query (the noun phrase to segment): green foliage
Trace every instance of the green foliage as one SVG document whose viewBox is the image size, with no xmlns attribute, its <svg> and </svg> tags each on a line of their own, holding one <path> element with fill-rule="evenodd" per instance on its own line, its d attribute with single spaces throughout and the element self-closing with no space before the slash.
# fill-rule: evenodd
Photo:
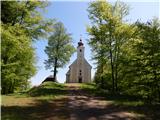
<svg viewBox="0 0 160 120">
<path fill-rule="evenodd" d="M 29 79 L 36 73 L 35 58 L 34 48 L 32 46 L 32 42 L 37 39 L 37 40 L 41 37 L 46 37 L 48 32 L 52 31 L 53 29 L 49 25 L 53 24 L 53 20 L 45 20 L 40 13 L 40 10 L 47 6 L 48 3 L 43 1 L 2 1 L 1 4 L 2 11 L 1 20 L 1 25 L 2 35 L 1 33 L 2 41 L 2 46 L 1 50 L 2 54 L 1 56 L 2 76 L 2 94 L 4 94 L 13 93 L 16 89 L 16 91 L 26 89 L 29 85 Z"/>
<path fill-rule="evenodd" d="M 127 76 L 122 79 L 129 79 L 126 77 L 132 77 L 132 79 L 129 84 L 123 81 L 122 83 L 126 83 L 126 87 L 127 86 L 131 88 L 130 92 L 133 92 L 137 94 L 142 96 L 149 101 L 156 101 L 160 98 L 159 96 L 160 90 L 159 86 L 160 72 L 160 62 L 159 64 L 160 58 L 160 32 L 160 23 L 158 19 L 154 19 L 151 21 L 146 23 L 136 22 L 135 25 L 136 25 L 138 29 L 137 30 L 138 35 L 137 39 L 135 39 L 129 42 L 131 51 L 129 49 L 126 55 L 131 57 L 128 60 L 131 62 L 122 66 L 124 66 L 129 67 L 123 72 L 128 72 Z"/>
<path fill-rule="evenodd" d="M 155 18 L 151 21 L 146 23 L 137 22 L 134 24 L 130 24 L 126 23 L 123 19 L 129 12 L 129 7 L 125 4 L 121 2 L 117 2 L 113 5 L 105 1 L 94 1 L 96 2 L 91 2 L 88 8 L 89 17 L 92 23 L 87 29 L 90 36 L 89 43 L 92 49 L 93 53 L 93 59 L 96 60 L 97 68 L 94 81 L 99 88 L 108 90 L 114 92 L 132 95 L 137 96 L 141 96 L 145 100 L 152 102 L 160 100 L 160 61 L 160 24 L 159 20 Z"/>
<path fill-rule="evenodd" d="M 57 68 L 63 67 L 70 59 L 71 56 L 75 50 L 76 49 L 72 46 L 71 41 L 72 43 L 71 39 L 70 34 L 69 35 L 61 22 L 57 22 L 59 23 L 56 23 L 53 27 L 55 31 L 53 33 L 49 38 L 48 42 L 48 46 L 45 49 L 45 51 L 48 56 L 48 60 L 45 60 L 46 68 L 48 69 L 52 69 L 53 73 L 54 71 L 54 78 L 56 78 Z M 52 67 L 53 68 L 55 69 L 53 71 Z"/>
<path fill-rule="evenodd" d="M 118 76 L 119 63 L 121 58 L 122 52 L 122 45 L 129 39 L 131 39 L 134 33 L 135 29 L 134 27 L 127 24 L 123 22 L 123 17 L 125 17 L 128 13 L 128 6 L 122 2 L 117 2 L 113 5 L 105 1 L 98 1 L 94 2 L 91 2 L 91 3 L 88 9 L 89 14 L 89 18 L 90 18 L 92 22 L 92 26 L 87 28 L 90 36 L 91 34 L 91 37 L 89 41 L 89 43 L 91 46 L 94 54 L 94 58 L 97 62 L 97 70 L 96 77 L 98 77 L 96 82 L 97 82 L 100 83 L 101 87 L 105 88 L 106 86 L 104 85 L 105 83 L 110 86 L 112 85 L 112 90 L 113 92 L 118 89 L 118 80 L 117 82 L 119 75 Z M 108 81 L 104 80 L 108 78 Z M 109 81 L 112 80 L 112 83 Z M 101 80 L 99 82 L 97 80 Z"/>
<path fill-rule="evenodd" d="M 33 40 L 38 39 L 41 37 L 46 37 L 47 33 L 53 30 L 52 29 L 50 26 L 53 24 L 53 20 L 47 20 L 42 17 L 41 10 L 43 10 L 46 6 L 47 8 L 48 2 L 44 1 L 8 1 L 2 1 L 2 5 L 1 3 L 2 9 L 2 14 L 1 19 L 2 23 L 7 24 L 13 26 L 17 24 L 19 24 L 24 30 L 25 28 L 26 35 L 32 39 Z"/>
<path fill-rule="evenodd" d="M 2 51 L 1 59 L 2 73 L 2 93 L 11 93 L 15 90 L 22 87 L 26 87 L 28 83 L 28 79 L 35 74 L 36 70 L 35 66 L 34 50 L 31 45 L 31 40 L 26 35 L 24 31 L 21 27 L 17 25 L 13 26 L 10 26 L 2 24 L 2 42 L 1 40 L 2 47 L 1 51 Z M 17 30 L 18 28 L 18 32 Z"/>
</svg>

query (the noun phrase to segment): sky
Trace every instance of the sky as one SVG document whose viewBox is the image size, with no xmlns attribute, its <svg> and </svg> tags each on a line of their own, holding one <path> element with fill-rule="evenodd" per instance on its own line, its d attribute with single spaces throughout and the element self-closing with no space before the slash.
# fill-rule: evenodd
<svg viewBox="0 0 160 120">
<path fill-rule="evenodd" d="M 64 25 L 68 32 L 72 34 L 73 44 L 76 49 L 77 45 L 77 44 L 81 37 L 85 47 L 85 57 L 92 67 L 92 78 L 93 78 L 95 71 L 96 66 L 92 60 L 92 54 L 90 46 L 87 43 L 87 39 L 89 38 L 88 34 L 86 30 L 86 26 L 90 24 L 90 21 L 88 17 L 88 12 L 86 11 L 88 6 L 89 1 L 85 0 L 78 1 L 74 0 L 56 0 L 58 1 L 52 0 L 54 1 L 50 1 L 50 5 L 46 8 L 47 12 L 43 13 L 44 18 L 54 18 L 58 20 L 56 21 L 62 21 Z M 135 22 L 138 19 L 144 22 L 155 17 L 159 17 L 160 15 L 159 10 L 160 12 L 160 4 L 159 0 L 121 0 L 127 3 L 130 7 L 130 13 L 126 18 L 127 21 L 131 23 Z M 46 54 L 45 54 L 44 50 L 47 45 L 47 40 L 39 40 L 33 44 L 36 49 L 37 64 L 36 65 L 38 69 L 36 75 L 31 78 L 31 82 L 32 86 L 39 85 L 44 79 L 50 75 L 54 74 L 48 70 L 45 69 L 44 60 L 48 59 Z M 69 65 L 75 60 L 77 56 L 76 52 L 75 52 L 70 59 L 70 60 L 67 65 L 62 68 L 58 69 L 58 73 L 57 76 L 58 82 L 63 83 L 64 83 L 66 78 L 65 77 L 66 73 L 68 70 Z M 109 2 L 115 2 L 115 0 L 109 0 Z"/>
</svg>

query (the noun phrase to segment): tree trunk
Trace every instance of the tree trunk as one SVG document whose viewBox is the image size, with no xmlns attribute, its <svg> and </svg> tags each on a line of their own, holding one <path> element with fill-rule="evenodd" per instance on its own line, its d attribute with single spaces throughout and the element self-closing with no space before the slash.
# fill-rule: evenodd
<svg viewBox="0 0 160 120">
<path fill-rule="evenodd" d="M 160 102 L 160 88 L 158 83 L 158 102 Z"/>
<path fill-rule="evenodd" d="M 57 67 L 57 58 L 55 58 L 54 69 L 53 80 L 55 83 L 56 79 Z"/>
<path fill-rule="evenodd" d="M 101 62 L 101 86 L 104 90 L 104 84 L 103 71 L 103 64 Z"/>
<path fill-rule="evenodd" d="M 15 84 L 15 80 L 12 81 L 14 82 L 11 82 L 8 89 L 8 93 L 14 93 Z"/>
<path fill-rule="evenodd" d="M 111 67 L 112 79 L 112 88 L 113 94 L 115 91 L 115 83 L 114 72 L 114 68 L 112 55 L 112 51 L 110 50 L 111 63 Z"/>
<path fill-rule="evenodd" d="M 116 58 L 115 69 L 115 87 L 117 93 L 118 91 L 118 65 L 119 59 L 119 55 L 120 49 L 119 51 L 119 46 L 117 46 L 116 54 Z"/>
<path fill-rule="evenodd" d="M 113 34 L 112 29 L 112 23 L 109 23 L 109 42 L 110 40 L 109 44 L 110 48 L 109 52 L 110 52 L 111 66 L 112 80 L 112 91 L 114 94 L 115 90 L 115 84 L 114 71 L 114 65 L 113 60 L 112 47 L 113 49 L 112 42 L 112 32 Z"/>
<path fill-rule="evenodd" d="M 115 66 L 115 89 L 116 89 L 116 92 L 118 91 L 118 85 L 117 84 L 118 84 L 117 81 L 118 81 L 118 67 L 116 62 L 116 66 Z M 117 62 L 117 61 L 116 61 Z"/>
<path fill-rule="evenodd" d="M 115 90 L 115 84 L 114 71 L 113 57 L 112 50 L 112 37 L 111 24 L 110 26 L 110 31 L 109 35 L 110 43 L 110 52 L 111 66 L 112 80 L 112 91 L 114 94 Z"/>
</svg>

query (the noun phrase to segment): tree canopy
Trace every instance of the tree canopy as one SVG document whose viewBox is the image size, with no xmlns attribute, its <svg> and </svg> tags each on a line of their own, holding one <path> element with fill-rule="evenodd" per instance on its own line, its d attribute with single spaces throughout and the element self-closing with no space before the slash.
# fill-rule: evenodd
<svg viewBox="0 0 160 120">
<path fill-rule="evenodd" d="M 70 59 L 71 56 L 75 50 L 75 49 L 71 43 L 72 43 L 72 39 L 70 34 L 68 33 L 67 32 L 66 28 L 64 26 L 61 22 L 56 23 L 53 27 L 54 29 L 54 30 L 53 34 L 49 37 L 48 42 L 48 46 L 46 46 L 45 51 L 48 56 L 48 58 L 49 59 L 45 60 L 45 64 L 47 69 L 52 69 L 52 70 L 54 74 L 53 75 L 55 81 L 56 77 L 57 69 L 64 66 Z M 53 70 L 52 68 L 53 68 L 55 69 Z"/>
<path fill-rule="evenodd" d="M 2 55 L 1 55 L 2 77 L 2 94 L 12 93 L 16 90 L 22 90 L 22 88 L 26 88 L 29 84 L 29 79 L 36 73 L 36 69 L 35 60 L 36 59 L 34 51 L 35 51 L 32 45 L 33 41 L 38 39 L 42 37 L 47 37 L 48 32 L 52 31 L 52 28 L 49 26 L 54 23 L 53 20 L 48 20 L 42 17 L 40 10 L 45 8 L 48 4 L 47 2 L 43 1 L 2 1 L 1 4 L 1 31 L 2 29 L 1 40 L 2 47 L 1 51 Z"/>
<path fill-rule="evenodd" d="M 105 1 L 95 1 L 90 3 L 88 8 L 89 18 L 91 21 L 91 25 L 87 29 L 90 36 L 89 43 L 92 49 L 93 53 L 93 59 L 96 60 L 97 68 L 94 80 L 100 88 L 105 89 L 114 93 L 119 93 L 130 94 L 138 96 L 140 95 L 143 99 L 155 101 L 160 100 L 160 89 L 159 85 L 160 69 L 159 63 L 160 64 L 159 52 L 160 44 L 159 45 L 160 39 L 160 34 L 159 30 L 160 26 L 160 23 L 158 19 L 154 19 L 146 23 L 139 22 L 133 23 L 135 24 L 130 24 L 125 21 L 124 17 L 129 14 L 129 7 L 125 3 L 117 1 L 115 4 L 111 4 Z"/>
</svg>

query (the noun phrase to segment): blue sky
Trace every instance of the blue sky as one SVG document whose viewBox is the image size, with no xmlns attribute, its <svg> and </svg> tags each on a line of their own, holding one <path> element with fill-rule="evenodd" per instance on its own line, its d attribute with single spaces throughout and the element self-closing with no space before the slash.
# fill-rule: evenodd
<svg viewBox="0 0 160 120">
<path fill-rule="evenodd" d="M 73 42 L 74 47 L 77 47 L 77 43 L 80 39 L 80 35 L 82 35 L 82 39 L 85 47 L 85 57 L 92 66 L 92 78 L 94 75 L 95 69 L 93 68 L 97 67 L 92 63 L 95 63 L 91 60 L 92 54 L 90 48 L 87 43 L 88 35 L 86 31 L 86 26 L 91 22 L 88 18 L 88 14 L 86 10 L 88 6 L 89 1 L 83 0 L 76 2 L 74 0 L 70 1 L 64 0 L 60 0 L 58 1 L 50 1 L 50 5 L 46 8 L 47 12 L 43 13 L 43 16 L 47 18 L 55 18 L 60 21 L 63 22 L 64 26 L 66 27 L 68 32 L 72 34 Z M 122 0 L 131 6 L 130 7 L 130 13 L 126 18 L 130 23 L 134 22 L 138 19 L 145 22 L 155 16 L 160 16 L 159 14 L 160 8 L 160 3 L 156 0 Z M 44 51 L 45 47 L 47 44 L 47 40 L 40 40 L 33 44 L 36 49 L 37 63 L 38 70 L 36 75 L 31 78 L 31 81 L 32 85 L 38 85 L 48 76 L 54 74 L 49 71 L 45 69 L 44 60 L 48 58 Z M 63 68 L 58 69 L 58 73 L 57 77 L 59 82 L 61 83 L 65 82 L 65 75 L 68 70 L 68 66 L 76 59 L 76 53 L 74 53 L 70 59 L 70 62 Z M 110 2 L 114 2 L 116 0 L 110 0 Z M 84 1 L 86 2 L 81 2 Z"/>
</svg>

